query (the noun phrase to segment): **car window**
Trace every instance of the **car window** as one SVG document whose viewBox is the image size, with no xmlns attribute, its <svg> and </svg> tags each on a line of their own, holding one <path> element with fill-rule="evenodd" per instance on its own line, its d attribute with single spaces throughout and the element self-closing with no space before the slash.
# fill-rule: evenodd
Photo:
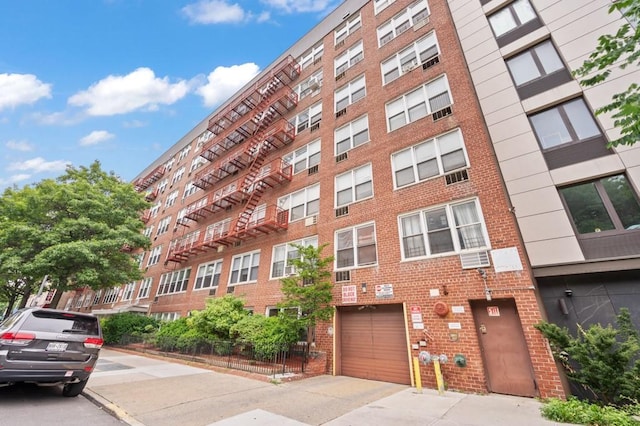
<svg viewBox="0 0 640 426">
<path fill-rule="evenodd" d="M 22 311 L 18 311 L 16 312 L 0 323 L 0 329 L 7 329 L 13 326 L 21 317 L 25 312 L 23 309 Z"/>
<path fill-rule="evenodd" d="M 33 331 L 42 331 L 58 333 L 72 333 L 94 335 L 98 335 L 98 322 L 97 318 L 78 315 L 71 313 L 64 312 L 34 311 L 26 320 L 21 328 Z"/>
</svg>

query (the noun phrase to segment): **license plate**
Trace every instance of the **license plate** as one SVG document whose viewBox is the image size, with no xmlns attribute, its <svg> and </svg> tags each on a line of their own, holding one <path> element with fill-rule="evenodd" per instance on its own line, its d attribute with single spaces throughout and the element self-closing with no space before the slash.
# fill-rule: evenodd
<svg viewBox="0 0 640 426">
<path fill-rule="evenodd" d="M 50 342 L 47 347 L 46 349 L 47 351 L 56 352 L 64 352 L 67 348 L 68 344 L 67 343 L 59 342 Z"/>
</svg>

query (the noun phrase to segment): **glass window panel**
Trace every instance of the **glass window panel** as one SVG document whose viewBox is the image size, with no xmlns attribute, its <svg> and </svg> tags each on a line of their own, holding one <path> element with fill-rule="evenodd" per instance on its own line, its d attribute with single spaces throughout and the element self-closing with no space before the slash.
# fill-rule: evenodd
<svg viewBox="0 0 640 426">
<path fill-rule="evenodd" d="M 466 166 L 466 161 L 464 153 L 461 149 L 459 150 L 442 156 L 442 162 L 444 171 L 447 172 L 459 168 Z"/>
<path fill-rule="evenodd" d="M 431 211 L 425 213 L 426 223 L 428 231 L 441 229 L 450 227 L 449 226 L 445 208 L 435 210 Z"/>
<path fill-rule="evenodd" d="M 541 44 L 534 48 L 540 60 L 544 70 L 547 75 L 553 72 L 564 68 L 564 65 L 558 55 L 556 50 L 551 42 L 548 41 Z"/>
<path fill-rule="evenodd" d="M 414 151 L 415 153 L 416 161 L 419 163 L 436 157 L 435 144 L 433 140 L 429 141 L 416 146 Z"/>
<path fill-rule="evenodd" d="M 398 187 L 404 186 L 413 183 L 415 180 L 415 175 L 412 167 L 407 168 L 396 171 L 395 176 L 396 174 L 396 183 Z"/>
<path fill-rule="evenodd" d="M 311 201 L 309 202 L 307 206 L 307 216 L 317 214 L 319 211 L 319 200 L 315 199 L 317 200 Z"/>
<path fill-rule="evenodd" d="M 352 202 L 352 193 L 351 188 L 347 188 L 349 189 L 342 190 L 337 192 L 337 206 L 342 206 L 346 204 L 348 204 Z"/>
<path fill-rule="evenodd" d="M 580 140 L 599 135 L 600 132 L 591 114 L 582 99 L 578 99 L 562 105 L 579 139 Z"/>
<path fill-rule="evenodd" d="M 403 111 L 400 114 L 393 116 L 389 118 L 389 125 L 390 131 L 392 131 L 401 127 L 405 125 L 406 123 L 406 117 Z"/>
<path fill-rule="evenodd" d="M 369 139 L 369 133 L 367 128 L 359 133 L 356 133 L 353 138 L 353 143 L 354 147 L 358 146 L 368 141 Z"/>
<path fill-rule="evenodd" d="M 540 73 L 532 56 L 531 52 L 526 52 L 508 60 L 507 64 L 517 86 L 521 85 L 540 77 Z"/>
<path fill-rule="evenodd" d="M 410 122 L 413 122 L 417 120 L 426 116 L 427 114 L 427 110 L 426 103 L 422 103 L 417 105 L 409 109 L 408 114 L 409 112 L 409 118 Z"/>
<path fill-rule="evenodd" d="M 454 247 L 450 231 L 449 229 L 442 230 L 433 232 L 429 232 L 428 235 L 430 251 L 433 254 L 444 253 L 454 251 Z"/>
<path fill-rule="evenodd" d="M 640 229 L 640 205 L 632 189 L 624 175 L 619 175 L 602 179 L 601 182 L 622 224 L 625 229 Z"/>
<path fill-rule="evenodd" d="M 422 162 L 417 164 L 418 172 L 418 179 L 422 180 L 439 174 L 439 170 L 437 161 L 434 157 L 434 159 Z"/>
<path fill-rule="evenodd" d="M 517 25 L 515 20 L 510 9 L 507 7 L 494 14 L 489 17 L 489 21 L 497 37 L 498 37 L 506 33 L 516 27 Z"/>
<path fill-rule="evenodd" d="M 553 108 L 553 109 L 536 114 L 530 117 L 536 134 L 543 148 L 546 149 L 554 147 L 572 141 L 571 136 L 557 108 Z"/>
<path fill-rule="evenodd" d="M 356 194 L 356 200 L 359 200 L 372 196 L 372 182 L 370 181 L 365 183 L 357 185 L 356 186 L 355 190 Z"/>
<path fill-rule="evenodd" d="M 529 0 L 517 0 L 511 5 L 516 13 L 519 20 L 521 24 L 526 23 L 536 18 L 536 14 L 532 6 L 529 2 Z"/>
<path fill-rule="evenodd" d="M 613 223 L 597 191 L 595 184 L 594 182 L 561 189 L 560 191 L 564 198 L 572 218 L 577 229 L 580 234 L 591 233 L 615 229 Z"/>
</svg>

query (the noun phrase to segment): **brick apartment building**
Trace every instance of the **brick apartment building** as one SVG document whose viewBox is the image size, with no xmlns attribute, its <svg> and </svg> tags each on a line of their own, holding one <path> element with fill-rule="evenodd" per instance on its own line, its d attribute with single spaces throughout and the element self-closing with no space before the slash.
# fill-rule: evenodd
<svg viewBox="0 0 640 426">
<path fill-rule="evenodd" d="M 640 230 L 624 229 L 616 216 L 614 230 L 588 235 L 582 232 L 570 199 L 571 190 L 588 182 L 599 191 L 607 177 L 626 187 L 632 217 L 640 173 L 638 148 L 606 150 L 603 144 L 615 134 L 611 123 L 597 121 L 590 112 L 611 96 L 599 89 L 583 90 L 569 73 L 589 54 L 598 34 L 620 25 L 622 18 L 606 14 L 609 1 L 571 2 L 555 0 L 347 0 L 261 73 L 144 170 L 133 183 L 154 205 L 144 216 L 153 247 L 139 258 L 145 279 L 105 291 L 71 295 L 66 306 L 102 314 L 121 311 L 140 311 L 169 320 L 205 306 L 205 299 L 231 293 L 243 298 L 253 312 L 272 316 L 281 297 L 279 279 L 295 271 L 285 263 L 293 253 L 289 243 L 328 244 L 324 253 L 334 255 L 334 320 L 317 328 L 316 346 L 328 354 L 327 373 L 410 384 L 416 382 L 411 360 L 423 352 L 448 356 L 442 372 L 450 389 L 547 397 L 565 395 L 557 369 L 542 336 L 532 327 L 548 313 L 557 322 L 590 321 L 582 316 L 603 293 L 628 289 L 638 275 Z M 551 111 L 566 119 L 571 104 L 588 118 L 588 145 L 577 139 L 547 143 L 540 123 L 552 122 Z M 530 82 L 517 74 L 530 54 L 551 76 Z M 420 369 L 423 383 L 436 386 L 431 366 Z M 606 301 L 613 309 L 625 305 L 626 295 Z M 544 56 L 555 47 L 554 69 L 547 65 Z M 607 90 L 623 85 L 617 80 Z"/>
</svg>

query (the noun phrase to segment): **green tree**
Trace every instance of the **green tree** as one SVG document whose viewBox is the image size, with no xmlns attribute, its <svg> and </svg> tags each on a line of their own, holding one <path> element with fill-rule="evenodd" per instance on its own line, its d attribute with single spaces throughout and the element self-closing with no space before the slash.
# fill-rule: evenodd
<svg viewBox="0 0 640 426">
<path fill-rule="evenodd" d="M 297 250 L 297 254 L 288 259 L 288 265 L 293 266 L 297 273 L 281 279 L 281 288 L 284 298 L 278 306 L 284 309 L 283 313 L 292 312 L 291 308 L 298 308 L 301 314 L 299 320 L 302 326 L 308 330 L 307 339 L 310 344 L 315 343 L 315 327 L 318 322 L 330 320 L 335 310 L 331 304 L 333 286 L 331 280 L 331 267 L 334 260 L 333 256 L 322 257 L 322 252 L 326 244 L 316 248 L 310 245 L 305 247 L 297 244 L 290 244 Z"/>
<path fill-rule="evenodd" d="M 535 326 L 548 340 L 554 356 L 563 366 L 569 378 L 593 393 L 594 398 L 602 404 L 622 405 L 640 400 L 640 339 L 637 331 L 632 323 L 628 309 L 622 307 L 616 317 L 617 329 L 610 325 L 604 327 L 599 324 L 592 325 L 586 330 L 578 325 L 578 336 L 570 335 L 568 329 L 546 322 L 541 322 Z"/>
<path fill-rule="evenodd" d="M 574 75 L 581 78 L 580 82 L 583 86 L 590 87 L 603 82 L 609 77 L 613 69 L 617 67 L 624 69 L 628 66 L 637 67 L 640 63 L 640 26 L 640 0 L 619 0 L 612 2 L 608 13 L 619 12 L 630 21 L 622 25 L 615 34 L 607 34 L 599 37 L 598 45 L 581 67 L 574 71 Z M 610 103 L 596 110 L 596 114 L 611 113 L 614 120 L 614 125 L 619 128 L 621 136 L 617 139 L 610 142 L 609 146 L 626 145 L 634 145 L 640 138 L 640 85 L 634 82 L 623 92 L 614 94 Z"/>
<path fill-rule="evenodd" d="M 228 340 L 230 337 L 230 331 L 233 325 L 234 325 L 250 314 L 244 307 L 244 302 L 242 299 L 227 293 L 224 297 L 208 299 L 204 310 L 198 311 L 192 311 L 188 322 L 195 328 L 200 335 L 208 339 L 221 340 Z"/>
<path fill-rule="evenodd" d="M 22 281 L 26 287 L 25 294 L 29 294 L 46 274 L 57 293 L 50 306 L 56 307 L 62 293 L 67 290 L 88 287 L 95 289 L 111 287 L 141 278 L 142 274 L 134 257 L 135 250 L 149 247 L 151 241 L 141 233 L 144 225 L 140 218 L 141 212 L 149 206 L 141 194 L 137 193 L 131 184 L 121 181 L 113 172 L 107 173 L 101 169 L 100 163 L 96 161 L 88 167 L 68 167 L 65 173 L 55 180 L 48 179 L 22 189 L 6 189 L 0 200 L 0 219 L 3 225 L 0 229 L 0 278 L 3 286 Z"/>
</svg>

